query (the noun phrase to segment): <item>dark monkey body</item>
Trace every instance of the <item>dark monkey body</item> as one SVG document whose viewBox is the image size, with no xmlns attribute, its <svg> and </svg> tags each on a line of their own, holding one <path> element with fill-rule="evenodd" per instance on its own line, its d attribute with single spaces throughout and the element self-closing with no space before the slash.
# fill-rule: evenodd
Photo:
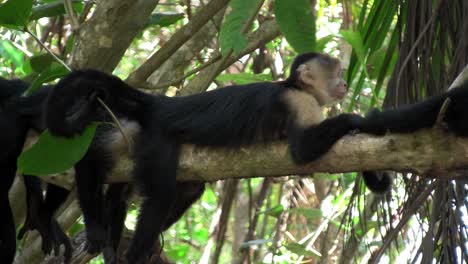
<svg viewBox="0 0 468 264">
<path fill-rule="evenodd" d="M 203 183 L 176 183 L 176 175 L 181 144 L 189 143 L 201 146 L 222 146 L 234 148 L 244 145 L 280 139 L 288 139 L 293 160 L 300 165 L 317 159 L 327 152 L 338 139 L 357 128 L 363 118 L 357 115 L 345 114 L 324 120 L 321 107 L 343 99 L 348 87 L 341 76 L 342 70 L 339 61 L 326 55 L 315 53 L 298 55 L 291 67 L 291 74 L 285 81 L 256 83 L 222 88 L 192 96 L 178 97 L 154 96 L 138 91 L 112 75 L 92 70 L 75 71 L 63 78 L 49 96 L 46 111 L 47 126 L 52 134 L 69 137 L 82 132 L 91 121 L 111 121 L 107 113 L 100 105 L 97 98 L 102 99 L 125 125 L 131 128 L 129 134 L 136 139 L 133 150 L 134 168 L 133 181 L 144 198 L 140 212 L 134 238 L 127 254 L 128 263 L 145 263 L 152 253 L 151 248 L 158 236 L 182 215 L 185 210 L 200 196 L 204 188 Z M 86 225 L 88 238 L 91 248 L 102 249 L 105 240 L 102 211 L 103 199 L 101 185 L 105 182 L 105 177 L 113 165 L 114 158 L 110 152 L 85 156 L 76 166 L 77 171 L 87 171 L 76 178 L 78 194 Z M 94 140 L 105 144 L 115 137 L 117 131 L 104 126 Z M 112 150 L 112 144 L 108 144 L 108 150 Z"/>
<path fill-rule="evenodd" d="M 0 138 L 0 145 L 3 149 L 0 153 L 0 211 L 3 215 L 0 219 L 0 263 L 12 263 L 16 252 L 16 230 L 8 196 L 8 192 L 14 180 L 17 168 L 16 161 L 22 150 L 29 128 L 38 132 L 43 130 L 42 114 L 42 107 L 50 87 L 45 87 L 38 92 L 26 97 L 21 97 L 22 93 L 28 88 L 29 84 L 20 80 L 7 80 L 0 77 L 0 130 L 2 134 Z M 24 179 L 26 191 L 27 213 L 25 222 L 17 237 L 22 238 L 26 231 L 37 229 L 42 237 L 42 249 L 47 255 L 53 248 L 57 254 L 62 243 L 65 247 L 65 258 L 71 258 L 71 245 L 66 235 L 53 217 L 54 212 L 67 197 L 68 191 L 58 186 L 48 184 L 45 198 L 43 192 L 39 178 L 24 175 Z"/>
</svg>

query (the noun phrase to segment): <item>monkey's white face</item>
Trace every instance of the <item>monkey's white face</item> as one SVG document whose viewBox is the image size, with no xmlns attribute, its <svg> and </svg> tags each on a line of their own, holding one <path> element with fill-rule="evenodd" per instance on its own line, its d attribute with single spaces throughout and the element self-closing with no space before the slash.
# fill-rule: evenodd
<svg viewBox="0 0 468 264">
<path fill-rule="evenodd" d="M 348 87 L 346 82 L 342 77 L 342 72 L 343 72 L 340 66 L 339 65 L 331 75 L 329 80 L 328 78 L 328 80 L 327 89 L 330 96 L 331 97 L 336 99 L 337 100 L 342 100 L 346 94 L 348 90 Z"/>
<path fill-rule="evenodd" d="M 342 69 L 340 64 L 323 66 L 318 60 L 313 60 L 299 66 L 297 70 L 299 73 L 299 80 L 301 83 L 301 88 L 305 91 L 311 94 L 316 98 L 320 105 L 327 105 L 343 99 L 346 94 L 348 89 L 346 81 L 342 78 Z"/>
</svg>

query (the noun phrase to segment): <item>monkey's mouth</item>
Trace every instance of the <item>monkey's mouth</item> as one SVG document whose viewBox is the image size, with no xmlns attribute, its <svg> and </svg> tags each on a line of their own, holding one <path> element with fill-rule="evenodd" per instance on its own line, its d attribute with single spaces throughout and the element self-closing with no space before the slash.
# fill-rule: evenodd
<svg viewBox="0 0 468 264">
<path fill-rule="evenodd" d="M 339 91 L 335 92 L 334 97 L 340 100 L 341 100 L 346 96 L 347 92 L 346 90 L 342 91 Z"/>
</svg>

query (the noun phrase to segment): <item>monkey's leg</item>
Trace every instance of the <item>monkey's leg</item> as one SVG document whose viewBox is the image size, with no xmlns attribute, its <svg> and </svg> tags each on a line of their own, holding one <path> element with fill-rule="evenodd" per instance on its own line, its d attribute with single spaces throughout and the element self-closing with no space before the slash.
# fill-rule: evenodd
<svg viewBox="0 0 468 264">
<path fill-rule="evenodd" d="M 116 184 L 111 184 L 106 192 L 105 203 L 105 211 L 104 213 L 106 229 L 106 244 L 103 251 L 104 260 L 106 264 L 110 264 L 117 263 L 117 252 L 126 216 L 129 195 L 131 192 L 131 188 L 129 184 L 123 183 Z"/>
<path fill-rule="evenodd" d="M 16 240 L 15 231 L 16 231 L 12 213 L 8 197 L 8 192 L 13 182 L 15 175 L 16 168 L 8 164 L 8 161 L 5 162 L 6 165 L 0 164 L 0 174 L 1 178 L 0 185 L 0 212 L 2 212 L 2 216 L 0 218 L 0 263 L 12 263 L 14 259 L 16 248 Z M 16 162 L 16 160 L 12 161 Z M 16 163 L 9 163 L 14 164 Z"/>
<path fill-rule="evenodd" d="M 173 207 L 176 197 L 176 175 L 179 151 L 180 147 L 176 144 L 171 142 L 156 131 L 151 131 L 151 129 L 146 129 L 140 138 L 141 141 L 137 150 L 134 175 L 138 190 L 144 198 L 139 215 L 134 237 L 127 253 L 127 263 L 145 264 L 152 254 L 154 242 L 163 230 L 164 224 Z"/>
<path fill-rule="evenodd" d="M 177 192 L 174 206 L 164 225 L 163 230 L 167 229 L 181 218 L 184 213 L 188 210 L 190 206 L 198 200 L 202 195 L 205 189 L 205 184 L 202 182 L 178 182 L 176 186 Z"/>
<path fill-rule="evenodd" d="M 104 209 L 104 201 L 102 187 L 106 173 L 108 170 L 105 161 L 102 160 L 103 155 L 92 151 L 88 151 L 84 158 L 75 165 L 75 178 L 77 186 L 77 195 L 83 215 L 86 228 L 87 240 L 87 251 L 91 253 L 96 253 L 101 252 L 105 244 L 106 232 L 103 215 Z"/>
</svg>

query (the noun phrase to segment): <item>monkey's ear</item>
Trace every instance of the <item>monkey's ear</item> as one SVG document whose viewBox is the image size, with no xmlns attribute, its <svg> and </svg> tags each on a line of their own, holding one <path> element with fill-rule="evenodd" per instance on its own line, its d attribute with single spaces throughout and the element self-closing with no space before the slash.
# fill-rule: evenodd
<svg viewBox="0 0 468 264">
<path fill-rule="evenodd" d="M 301 84 L 305 86 L 304 88 L 308 87 L 306 88 L 315 87 L 316 85 L 316 81 L 317 81 L 309 65 L 305 64 L 301 64 L 297 69 L 298 75 L 298 79 Z"/>
</svg>

